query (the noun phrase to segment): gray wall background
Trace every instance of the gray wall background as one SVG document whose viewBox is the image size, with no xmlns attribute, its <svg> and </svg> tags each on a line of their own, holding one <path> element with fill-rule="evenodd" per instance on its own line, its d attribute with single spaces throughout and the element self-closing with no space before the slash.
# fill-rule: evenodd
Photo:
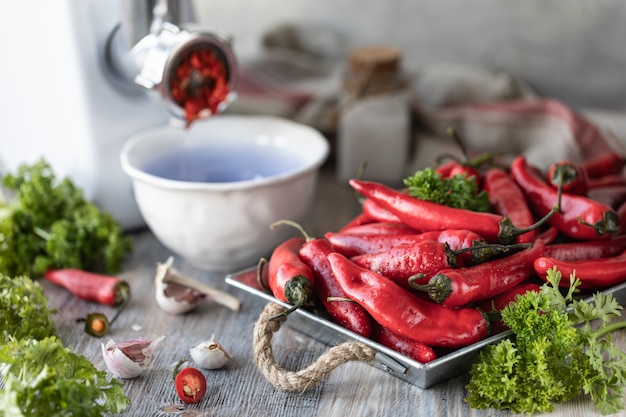
<svg viewBox="0 0 626 417">
<path fill-rule="evenodd" d="M 255 55 L 261 49 L 260 40 L 265 32 L 282 23 L 321 25 L 346 34 L 351 45 L 388 43 L 400 47 L 405 57 L 405 66 L 409 69 L 429 64 L 462 63 L 505 71 L 523 79 L 541 94 L 559 99 L 576 108 L 599 108 L 621 112 L 626 109 L 626 1 L 621 0 L 323 0 L 195 0 L 199 21 L 204 26 L 234 35 L 236 53 L 242 57 Z"/>
</svg>

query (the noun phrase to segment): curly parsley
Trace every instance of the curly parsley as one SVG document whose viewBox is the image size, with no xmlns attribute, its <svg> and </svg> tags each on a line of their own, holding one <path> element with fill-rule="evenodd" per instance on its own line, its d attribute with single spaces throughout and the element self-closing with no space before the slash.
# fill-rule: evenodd
<svg viewBox="0 0 626 417">
<path fill-rule="evenodd" d="M 121 413 L 130 403 L 119 381 L 115 379 L 107 380 L 106 372 L 97 370 L 85 356 L 75 354 L 65 347 L 55 335 L 41 340 L 29 339 L 14 340 L 0 348 L 0 376 L 4 382 L 4 387 L 0 392 L 0 415 L 43 417 L 58 416 L 71 416 L 100 417 L 107 413 Z"/>
<path fill-rule="evenodd" d="M 553 410 L 553 403 L 568 401 L 583 393 L 589 394 L 598 410 L 605 414 L 614 413 L 623 408 L 623 389 L 626 384 L 626 354 L 615 346 L 610 336 L 613 331 L 626 327 L 626 321 L 610 322 L 620 316 L 621 307 L 612 294 L 595 293 L 591 303 L 573 297 L 581 282 L 572 274 L 569 290 L 564 296 L 559 290 L 560 272 L 553 268 L 548 274 L 547 279 L 540 292 L 530 292 L 518 297 L 517 302 L 509 305 L 502 312 L 502 319 L 512 330 L 514 337 L 485 348 L 471 368 L 466 400 L 475 409 L 489 408 L 508 409 L 516 413 L 549 412 Z"/>
<path fill-rule="evenodd" d="M 422 170 L 419 170 L 410 177 L 404 178 L 404 184 L 407 188 L 409 195 L 421 199 L 456 208 L 460 208 L 483 212 L 488 212 L 490 208 L 489 195 L 483 190 L 479 190 L 475 177 L 466 177 L 460 174 L 444 178 L 433 168 L 429 167 Z"/>
<path fill-rule="evenodd" d="M 109 273 L 119 272 L 124 255 L 132 250 L 130 239 L 122 234 L 121 227 L 110 214 L 102 212 L 93 204 L 85 199 L 81 190 L 68 179 L 58 180 L 51 167 L 43 158 L 32 165 L 22 164 L 16 174 L 8 174 L 3 177 L 3 184 L 6 189 L 14 192 L 15 198 L 9 202 L 0 202 L 0 273 L 12 276 L 26 275 L 31 277 L 38 276 L 51 268 L 105 269 Z"/>
<path fill-rule="evenodd" d="M 0 273 L 0 345 L 3 345 L 14 339 L 33 338 L 38 340 L 55 334 L 55 328 L 53 320 L 52 311 L 48 308 L 47 301 L 43 288 L 39 283 L 25 276 L 21 276 L 12 278 Z"/>
</svg>

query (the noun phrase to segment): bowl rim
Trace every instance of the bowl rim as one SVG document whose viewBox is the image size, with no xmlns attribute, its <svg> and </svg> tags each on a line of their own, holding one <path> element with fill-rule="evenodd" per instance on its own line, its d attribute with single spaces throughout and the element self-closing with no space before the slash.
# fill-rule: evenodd
<svg viewBox="0 0 626 417">
<path fill-rule="evenodd" d="M 160 125 L 138 132 L 127 139 L 120 153 L 120 160 L 123 171 L 133 179 L 162 188 L 177 190 L 213 190 L 217 191 L 246 189 L 281 183 L 299 177 L 319 168 L 327 159 L 330 153 L 330 145 L 327 139 L 317 130 L 310 126 L 287 119 L 273 116 L 229 115 L 218 115 L 202 123 L 219 123 L 264 124 L 300 130 L 319 143 L 321 151 L 317 157 L 312 159 L 300 167 L 269 176 L 240 181 L 222 182 L 196 182 L 175 180 L 161 177 L 143 171 L 130 162 L 129 156 L 135 146 L 149 139 L 150 134 L 159 132 L 163 130 L 172 128 L 177 130 L 181 128 L 168 125 Z"/>
</svg>

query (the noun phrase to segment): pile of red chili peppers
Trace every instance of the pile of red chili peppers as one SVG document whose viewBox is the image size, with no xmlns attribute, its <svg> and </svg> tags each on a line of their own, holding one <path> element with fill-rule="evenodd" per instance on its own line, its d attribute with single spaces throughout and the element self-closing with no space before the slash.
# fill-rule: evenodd
<svg viewBox="0 0 626 417">
<path fill-rule="evenodd" d="M 364 199 L 362 212 L 340 230 L 321 237 L 310 237 L 301 229 L 304 237 L 287 240 L 272 253 L 266 273 L 258 275 L 276 298 L 298 308 L 320 301 L 331 319 L 345 328 L 404 354 L 423 364 L 452 349 L 469 345 L 505 329 L 497 314 L 519 294 L 539 290 L 548 269 L 556 267 L 565 278 L 575 271 L 584 289 L 601 290 L 626 280 L 626 178 L 624 157 L 614 152 L 578 164 L 559 160 L 545 173 L 519 155 L 507 164 L 468 171 L 489 195 L 492 211 L 486 213 L 448 207 L 414 197 L 376 182 L 353 179 L 349 183 Z M 621 198 L 615 197 L 617 188 L 622 188 Z"/>
</svg>

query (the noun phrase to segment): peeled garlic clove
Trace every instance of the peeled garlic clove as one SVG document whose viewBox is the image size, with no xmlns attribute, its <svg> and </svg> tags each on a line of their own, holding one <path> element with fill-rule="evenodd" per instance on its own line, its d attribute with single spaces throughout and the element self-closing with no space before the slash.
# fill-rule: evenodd
<svg viewBox="0 0 626 417">
<path fill-rule="evenodd" d="M 106 345 L 101 343 L 102 352 L 105 364 L 111 373 L 116 377 L 124 379 L 128 379 L 136 377 L 144 373 L 149 367 L 153 359 L 154 349 L 166 336 L 161 336 L 153 340 L 132 340 L 119 343 L 115 343 L 112 339 L 108 341 Z"/>
<path fill-rule="evenodd" d="M 189 350 L 191 356 L 195 363 L 199 366 L 205 369 L 218 369 L 224 366 L 233 356 L 219 343 L 212 340 L 201 342 L 201 343 Z"/>
</svg>

